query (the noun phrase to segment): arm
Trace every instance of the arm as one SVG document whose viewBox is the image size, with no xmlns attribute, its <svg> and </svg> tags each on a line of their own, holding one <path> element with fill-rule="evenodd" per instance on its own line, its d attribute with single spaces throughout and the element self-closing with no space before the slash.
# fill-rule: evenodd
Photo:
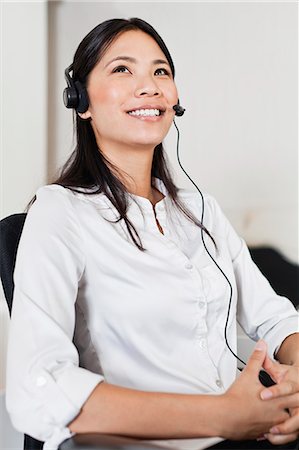
<svg viewBox="0 0 299 450">
<path fill-rule="evenodd" d="M 244 245 L 243 249 L 234 262 L 234 268 L 236 276 L 238 288 L 238 320 L 242 327 L 250 337 L 254 340 L 261 338 L 265 340 L 268 344 L 270 358 L 274 358 L 275 351 L 288 336 L 299 331 L 299 315 L 292 303 L 285 297 L 277 295 L 267 280 L 252 261 L 247 247 Z"/>
<path fill-rule="evenodd" d="M 218 223 L 222 224 L 222 233 L 228 246 L 233 265 L 237 288 L 238 298 L 238 320 L 245 332 L 253 339 L 264 338 L 269 344 L 269 354 L 273 359 L 276 349 L 280 346 L 276 356 L 280 363 L 294 364 L 291 369 L 283 364 L 273 363 L 270 358 L 266 358 L 264 367 L 278 384 L 267 390 L 262 389 L 260 394 L 263 399 L 266 392 L 267 399 L 293 395 L 297 399 L 294 405 L 290 410 L 292 417 L 276 428 L 276 432 L 285 433 L 284 436 L 274 436 L 270 433 L 268 437 L 271 442 L 284 444 L 298 437 L 299 422 L 299 375 L 297 366 L 299 354 L 298 338 L 299 324 L 299 316 L 291 302 L 286 297 L 278 296 L 253 262 L 245 243 L 240 248 L 240 239 L 227 220 L 215 202 L 215 214 Z M 286 372 L 287 376 L 283 378 Z"/>
<path fill-rule="evenodd" d="M 7 355 L 7 377 L 6 402 L 14 427 L 20 431 L 43 441 L 69 437 L 70 433 L 66 426 L 78 413 L 82 405 L 94 388 L 104 377 L 80 367 L 78 351 L 72 341 L 75 323 L 75 305 L 79 284 L 85 265 L 84 243 L 75 208 L 72 204 L 72 197 L 60 187 L 51 186 L 38 191 L 36 201 L 28 212 L 18 250 L 14 275 L 15 286 Z"/>
<path fill-rule="evenodd" d="M 107 434 L 128 435 L 143 438 L 174 438 L 207 436 L 216 436 L 220 433 L 218 427 L 221 416 L 221 410 L 219 406 L 223 401 L 222 396 L 204 395 L 169 394 L 165 393 L 140 391 L 116 386 L 103 382 L 97 386 L 83 407 L 81 412 L 77 418 L 69 424 L 70 430 L 77 433 L 96 432 Z M 211 414 L 206 413 L 211 410 Z M 215 420 L 211 420 L 213 415 Z"/>
<path fill-rule="evenodd" d="M 236 306 L 237 320 L 247 335 L 255 341 L 262 338 L 267 342 L 269 354 L 273 358 L 275 351 L 287 336 L 299 331 L 299 316 L 293 304 L 285 297 L 276 294 L 270 284 L 253 261 L 245 242 L 236 232 L 220 208 L 216 200 L 209 196 L 210 202 L 207 202 L 207 209 L 210 208 L 210 214 L 207 213 L 206 226 L 212 233 L 216 240 L 220 256 L 227 264 L 226 274 L 232 283 L 233 289 L 233 299 L 230 317 L 233 317 L 234 298 L 238 300 Z M 219 259 L 220 268 L 222 267 L 221 260 Z"/>
<path fill-rule="evenodd" d="M 299 366 L 299 331 L 298 333 L 294 333 L 288 336 L 282 343 L 277 353 L 276 354 L 276 358 L 280 363 L 288 365 L 295 365 Z"/>
<path fill-rule="evenodd" d="M 282 420 L 286 420 L 288 416 L 285 410 L 286 405 L 292 405 L 295 400 L 291 397 L 283 400 L 274 400 L 270 402 L 263 402 L 259 396 L 262 386 L 258 379 L 258 374 L 266 355 L 266 346 L 262 345 L 261 349 L 256 348 L 242 374 L 224 395 L 199 395 L 169 394 L 139 391 L 110 385 L 104 382 L 97 386 L 83 406 L 79 415 L 68 425 L 71 431 L 78 433 L 95 432 L 133 436 L 141 438 L 186 438 L 220 436 L 225 438 L 238 439 L 255 438 L 268 431 L 270 427 Z"/>
</svg>

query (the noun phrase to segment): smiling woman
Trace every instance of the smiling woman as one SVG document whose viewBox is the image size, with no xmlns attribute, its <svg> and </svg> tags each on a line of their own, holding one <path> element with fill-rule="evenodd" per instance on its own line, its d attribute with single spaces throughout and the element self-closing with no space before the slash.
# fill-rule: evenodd
<svg viewBox="0 0 299 450">
<path fill-rule="evenodd" d="M 77 141 L 74 152 L 63 168 L 59 178 L 49 185 L 40 188 L 28 212 L 18 251 L 14 276 L 15 286 L 8 353 L 7 404 L 15 428 L 46 442 L 43 449 L 52 450 L 73 433 L 95 432 L 147 438 L 186 438 L 213 437 L 245 440 L 259 438 L 265 434 L 271 442 L 286 443 L 298 437 L 299 421 L 298 376 L 298 316 L 289 299 L 277 296 L 253 263 L 245 243 L 236 233 L 213 198 L 205 194 L 205 201 L 201 206 L 196 192 L 176 188 L 169 171 L 162 143 L 178 111 L 178 98 L 173 61 L 162 39 L 149 24 L 140 19 L 111 19 L 97 26 L 81 42 L 66 73 L 67 86 L 64 96 L 66 106 L 75 109 Z M 236 352 L 236 324 L 237 320 L 249 336 L 259 342 L 246 367 L 239 377 L 235 358 L 229 353 L 223 335 L 224 324 L 228 323 L 227 338 Z M 278 384 L 271 390 L 265 390 L 257 377 L 263 364 Z M 228 284 L 219 269 L 220 265 L 228 275 L 232 289 L 228 315 Z M 267 355 L 267 345 L 269 354 L 284 364 L 273 363 Z M 204 208 L 206 227 L 201 223 Z"/>
<path fill-rule="evenodd" d="M 149 195 L 151 184 L 149 168 L 152 164 L 153 152 L 154 148 L 163 141 L 171 125 L 174 115 L 173 105 L 177 103 L 178 94 L 171 71 L 169 63 L 165 61 L 163 52 L 154 39 L 146 33 L 140 30 L 130 30 L 117 37 L 90 73 L 88 78 L 87 89 L 89 101 L 89 108 L 81 117 L 85 119 L 90 118 L 94 133 L 99 147 L 107 159 L 114 163 L 120 164 L 122 171 L 132 176 L 138 184 L 130 187 L 136 195 Z M 129 56 L 121 56 L 126 52 L 130 52 Z M 135 179 L 138 172 L 138 180 Z"/>
</svg>

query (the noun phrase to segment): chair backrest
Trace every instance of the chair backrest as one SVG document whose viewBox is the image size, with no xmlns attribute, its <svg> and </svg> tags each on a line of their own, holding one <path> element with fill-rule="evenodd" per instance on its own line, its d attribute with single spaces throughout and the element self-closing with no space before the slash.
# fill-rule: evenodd
<svg viewBox="0 0 299 450">
<path fill-rule="evenodd" d="M 260 270 L 268 280 L 277 294 L 287 297 L 293 303 L 296 308 L 299 308 L 299 268 L 298 264 L 293 263 L 287 260 L 279 251 L 274 248 L 268 247 L 253 247 L 249 249 L 253 260 Z"/>
<path fill-rule="evenodd" d="M 26 216 L 25 212 L 18 214 L 14 214 L 5 218 L 0 221 L 0 246 L 1 250 L 0 255 L 0 275 L 3 288 L 7 304 L 9 309 L 9 313 L 11 314 L 13 295 L 14 288 L 13 277 L 16 255 L 19 242 Z"/>
<path fill-rule="evenodd" d="M 13 275 L 18 245 L 21 235 L 26 217 L 26 213 L 20 213 L 11 215 L 5 218 L 0 221 L 0 275 L 4 293 L 10 316 L 12 307 L 14 286 Z M 41 450 L 44 443 L 27 435 L 24 435 L 24 450 Z"/>
</svg>

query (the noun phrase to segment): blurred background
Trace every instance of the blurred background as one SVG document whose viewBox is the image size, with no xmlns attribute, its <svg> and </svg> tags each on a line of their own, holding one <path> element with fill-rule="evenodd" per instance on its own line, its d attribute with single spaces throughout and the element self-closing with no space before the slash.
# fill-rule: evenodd
<svg viewBox="0 0 299 450">
<path fill-rule="evenodd" d="M 215 196 L 233 225 L 250 246 L 270 246 L 280 251 L 288 261 L 298 262 L 298 2 L 149 2 L 17 1 L 1 1 L 1 127 L 0 218 L 18 212 L 22 212 L 39 187 L 50 182 L 73 148 L 72 113 L 63 106 L 62 93 L 65 86 L 64 70 L 72 61 L 73 55 L 80 41 L 95 26 L 106 19 L 140 17 L 152 24 L 162 36 L 172 55 L 176 68 L 176 79 L 181 103 L 186 109 L 185 116 L 175 119 L 181 132 L 180 159 L 185 169 L 202 190 Z M 0 296 L 0 371 L 1 413 L 0 448 L 22 448 L 19 444 L 20 435 L 13 431 L 4 410 L 6 342 L 9 325 L 7 308 L 1 291 Z M 178 165 L 176 158 L 176 131 L 173 126 L 164 142 L 177 186 L 194 189 Z M 245 357 L 251 347 L 240 331 L 240 347 Z"/>
</svg>

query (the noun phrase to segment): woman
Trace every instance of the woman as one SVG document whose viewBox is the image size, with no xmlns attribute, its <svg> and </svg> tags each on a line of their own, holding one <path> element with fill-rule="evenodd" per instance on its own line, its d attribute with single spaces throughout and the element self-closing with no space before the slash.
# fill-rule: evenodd
<svg viewBox="0 0 299 450">
<path fill-rule="evenodd" d="M 8 356 L 7 405 L 15 428 L 46 442 L 44 449 L 54 448 L 73 433 L 92 432 L 111 433 L 147 438 L 181 438 L 215 436 L 231 439 L 259 438 L 264 435 L 273 443 L 287 443 L 297 438 L 299 429 L 298 370 L 298 316 L 290 301 L 276 295 L 252 262 L 245 244 L 235 233 L 213 198 L 205 195 L 205 223 L 201 224 L 201 203 L 197 193 L 176 188 L 165 161 L 162 142 L 172 123 L 178 98 L 172 59 L 162 39 L 150 25 L 139 19 L 115 19 L 100 24 L 83 39 L 67 72 L 70 86 L 65 96 L 67 105 L 76 108 L 77 147 L 54 184 L 40 188 L 28 214 L 19 247 L 15 272 L 15 288 Z M 208 250 L 228 276 L 233 288 L 227 335 L 231 347 L 236 351 L 236 317 L 249 336 L 260 341 L 242 374 L 237 378 L 236 359 L 228 350 L 223 337 L 229 297 L 228 284 L 205 250 L 201 238 L 203 232 Z M 259 381 L 258 374 L 263 365 L 278 384 L 266 390 Z M 267 355 L 267 342 L 269 355 L 280 361 L 275 363 Z"/>
</svg>

